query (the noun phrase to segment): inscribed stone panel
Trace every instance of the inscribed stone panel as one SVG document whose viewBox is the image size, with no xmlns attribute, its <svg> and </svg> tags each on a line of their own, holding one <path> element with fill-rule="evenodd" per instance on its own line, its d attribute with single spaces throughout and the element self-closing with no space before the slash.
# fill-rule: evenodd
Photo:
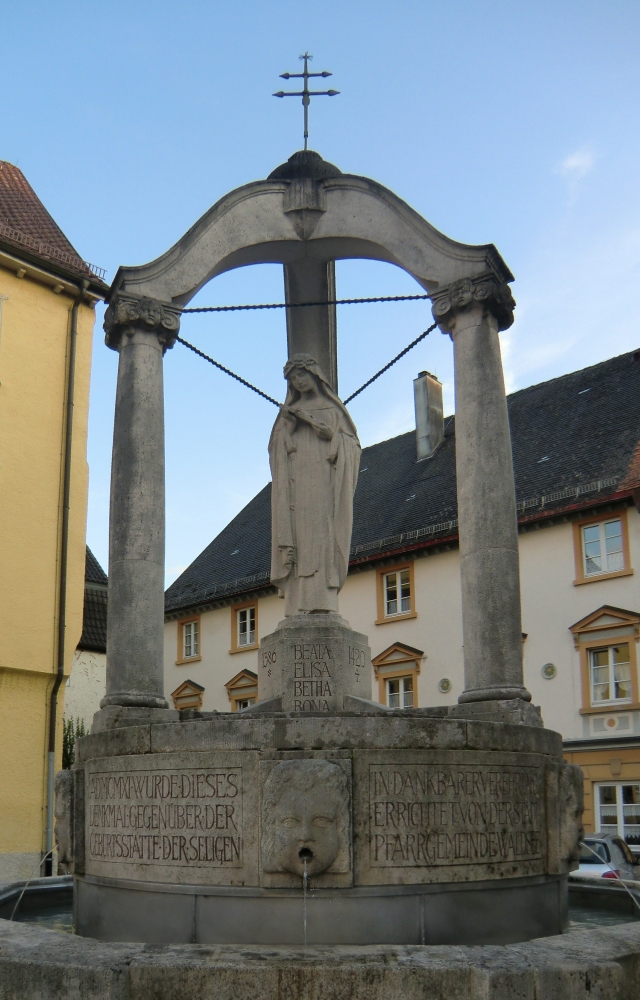
<svg viewBox="0 0 640 1000">
<path fill-rule="evenodd" d="M 257 752 L 247 751 L 162 754 L 92 760 L 86 766 L 86 872 L 90 874 L 146 881 L 186 884 L 247 885 L 257 884 L 256 791 Z"/>
<path fill-rule="evenodd" d="M 546 840 L 543 760 L 533 755 L 521 754 L 419 751 L 364 752 L 355 752 L 354 825 L 357 831 L 356 881 L 365 884 L 392 884 L 481 880 L 538 874 L 545 871 Z"/>
</svg>

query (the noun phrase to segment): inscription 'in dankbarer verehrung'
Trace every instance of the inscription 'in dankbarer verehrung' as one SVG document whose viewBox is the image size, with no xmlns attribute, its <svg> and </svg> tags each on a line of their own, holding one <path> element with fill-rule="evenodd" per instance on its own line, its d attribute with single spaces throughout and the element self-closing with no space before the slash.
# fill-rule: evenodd
<svg viewBox="0 0 640 1000">
<path fill-rule="evenodd" d="M 537 769 L 529 767 L 474 767 L 370 765 L 370 865 L 380 867 L 488 863 L 495 863 L 539 858 L 541 853 L 541 782 Z"/>
</svg>

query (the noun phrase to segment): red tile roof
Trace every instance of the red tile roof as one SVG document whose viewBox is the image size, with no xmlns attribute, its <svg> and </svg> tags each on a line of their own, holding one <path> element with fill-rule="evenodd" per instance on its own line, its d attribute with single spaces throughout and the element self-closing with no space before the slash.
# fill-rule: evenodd
<svg viewBox="0 0 640 1000">
<path fill-rule="evenodd" d="M 52 261 L 68 269 L 85 274 L 91 273 L 90 265 L 84 262 L 44 206 L 18 167 L 5 161 L 0 161 L 0 240 L 25 249 L 46 261 Z"/>
</svg>

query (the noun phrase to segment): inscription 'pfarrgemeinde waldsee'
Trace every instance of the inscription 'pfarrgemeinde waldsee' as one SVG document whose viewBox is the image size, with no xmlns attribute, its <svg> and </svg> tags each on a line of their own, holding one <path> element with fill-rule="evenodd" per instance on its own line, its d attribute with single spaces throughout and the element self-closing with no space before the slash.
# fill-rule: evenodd
<svg viewBox="0 0 640 1000">
<path fill-rule="evenodd" d="M 88 784 L 88 809 L 89 857 L 97 861 L 111 860 L 127 863 L 158 863 L 167 865 L 242 867 L 242 768 L 227 769 L 108 772 L 90 774 Z"/>
<path fill-rule="evenodd" d="M 491 766 L 411 765 L 377 765 L 370 765 L 370 864 L 375 867 L 398 867 L 500 863 L 538 859 L 541 855 L 542 803 L 541 777 L 537 768 L 512 766 L 496 768 Z"/>
</svg>

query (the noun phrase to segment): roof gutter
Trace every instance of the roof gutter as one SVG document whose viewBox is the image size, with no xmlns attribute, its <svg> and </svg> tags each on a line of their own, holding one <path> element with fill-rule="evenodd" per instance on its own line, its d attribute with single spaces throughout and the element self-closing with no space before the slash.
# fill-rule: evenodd
<svg viewBox="0 0 640 1000">
<path fill-rule="evenodd" d="M 44 876 L 53 875 L 53 849 L 54 789 L 58 693 L 64 676 L 65 656 L 67 577 L 68 552 L 73 419 L 77 336 L 79 308 L 89 287 L 89 280 L 83 279 L 78 295 L 72 304 L 69 340 L 63 469 L 63 491 L 58 601 L 57 662 L 56 673 L 50 696 L 48 728 L 47 804 L 46 825 L 46 851 L 44 859 Z"/>
</svg>

